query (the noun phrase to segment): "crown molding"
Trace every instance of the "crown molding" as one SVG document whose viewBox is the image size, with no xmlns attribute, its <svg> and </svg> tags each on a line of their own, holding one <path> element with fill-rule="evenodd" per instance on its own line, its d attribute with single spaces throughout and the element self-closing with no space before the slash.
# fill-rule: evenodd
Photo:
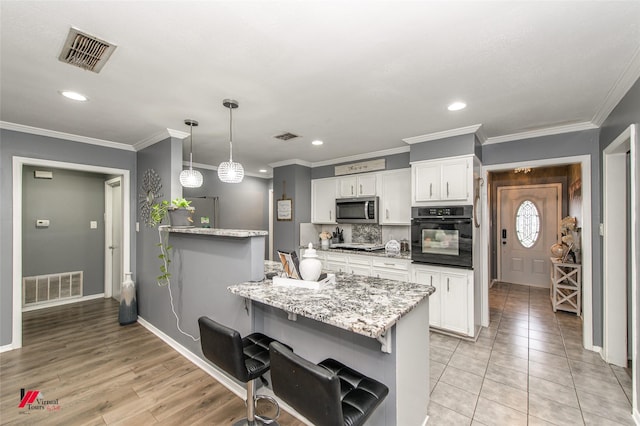
<svg viewBox="0 0 640 426">
<path fill-rule="evenodd" d="M 475 133 L 482 127 L 482 124 L 473 125 L 439 132 L 438 132 L 401 139 L 408 144 L 412 144 L 426 142 L 456 136 Z"/>
<path fill-rule="evenodd" d="M 135 151 L 139 151 L 150 146 L 162 141 L 170 137 L 180 139 L 184 139 L 188 137 L 189 133 L 172 129 L 167 128 L 149 137 L 137 142 L 133 146 Z"/>
<path fill-rule="evenodd" d="M 195 168 L 203 169 L 208 170 L 217 171 L 218 167 L 212 165 L 201 163 L 195 163 L 195 162 L 191 164 Z M 245 171 L 245 176 L 249 176 L 259 178 L 266 179 L 270 179 L 273 177 L 267 174 L 261 173 L 257 173 L 249 172 Z M 182 161 L 183 166 L 189 166 L 189 161 Z"/>
<path fill-rule="evenodd" d="M 316 162 L 311 163 L 311 168 L 337 164 L 346 163 L 353 161 L 355 161 L 386 156 L 393 155 L 410 151 L 410 146 L 403 146 L 401 147 L 388 149 L 355 155 Z"/>
<path fill-rule="evenodd" d="M 0 128 L 25 133 L 73 141 L 122 150 L 129 151 L 135 151 L 134 146 L 118 142 L 99 139 L 77 135 L 29 126 L 2 121 L 0 121 Z"/>
<path fill-rule="evenodd" d="M 290 160 L 285 160 L 268 164 L 271 168 L 281 167 L 289 165 L 299 165 L 307 167 L 312 167 L 312 163 L 299 159 L 288 159 Z"/>
<path fill-rule="evenodd" d="M 633 85 L 640 77 L 640 48 L 638 48 L 632 58 L 630 62 L 616 82 L 614 84 L 605 97 L 601 106 L 590 121 L 598 127 L 600 127 L 607 118 Z"/>
<path fill-rule="evenodd" d="M 540 137 L 586 130 L 597 129 L 597 125 L 591 122 L 583 122 L 578 123 L 549 127 L 540 129 L 517 133 L 488 138 L 484 144 L 491 144 L 508 142 L 518 140 Z"/>
</svg>

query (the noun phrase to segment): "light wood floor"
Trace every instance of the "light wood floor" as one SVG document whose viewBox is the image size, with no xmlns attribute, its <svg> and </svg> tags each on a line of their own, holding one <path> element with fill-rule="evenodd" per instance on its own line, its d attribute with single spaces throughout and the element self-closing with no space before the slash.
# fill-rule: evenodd
<svg viewBox="0 0 640 426">
<path fill-rule="evenodd" d="M 114 300 L 100 300 L 24 313 L 23 318 L 23 348 L 0 354 L 0 424 L 112 425 L 185 424 L 229 425 L 246 415 L 243 401 L 139 324 L 120 326 L 118 322 L 118 305 Z M 29 411 L 18 408 L 21 388 L 40 391 L 47 400 L 58 400 L 60 411 Z M 283 411 L 278 422 L 282 425 L 300 426 L 305 425 Z"/>
</svg>

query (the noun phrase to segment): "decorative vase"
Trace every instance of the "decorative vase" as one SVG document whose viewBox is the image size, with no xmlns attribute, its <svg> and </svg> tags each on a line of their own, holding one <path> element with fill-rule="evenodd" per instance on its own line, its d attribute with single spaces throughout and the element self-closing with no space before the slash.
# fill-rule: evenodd
<svg viewBox="0 0 640 426">
<path fill-rule="evenodd" d="M 302 260 L 299 265 L 300 273 L 303 280 L 310 281 L 317 281 L 321 274 L 322 265 L 320 260 L 318 258 L 316 250 L 313 247 L 312 243 L 309 243 L 308 249 L 306 250 Z M 321 240 L 324 242 L 329 240 Z"/>
<path fill-rule="evenodd" d="M 137 309 L 136 290 L 134 281 L 132 279 L 132 273 L 128 271 L 125 275 L 125 279 L 122 284 L 119 312 L 119 321 L 120 325 L 125 325 L 133 323 L 137 321 Z"/>
<path fill-rule="evenodd" d="M 321 242 L 321 247 L 323 250 L 327 250 L 329 247 L 329 239 L 322 239 Z"/>
<path fill-rule="evenodd" d="M 563 257 L 564 255 L 565 250 L 562 244 L 557 243 L 552 245 L 550 249 L 551 253 L 554 257 L 559 259 Z"/>
</svg>

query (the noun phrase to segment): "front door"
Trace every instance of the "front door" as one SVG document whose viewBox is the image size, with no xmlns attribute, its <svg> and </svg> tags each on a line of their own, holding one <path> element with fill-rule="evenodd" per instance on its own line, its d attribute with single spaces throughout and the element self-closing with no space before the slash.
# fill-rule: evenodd
<svg viewBox="0 0 640 426">
<path fill-rule="evenodd" d="M 498 205 L 500 209 L 498 216 L 498 236 L 497 241 L 500 246 L 499 255 L 499 279 L 506 282 L 544 287 L 548 287 L 550 283 L 550 246 L 559 241 L 559 224 L 561 212 L 561 184 L 549 184 L 547 185 L 530 185 L 502 187 L 498 188 Z"/>
</svg>

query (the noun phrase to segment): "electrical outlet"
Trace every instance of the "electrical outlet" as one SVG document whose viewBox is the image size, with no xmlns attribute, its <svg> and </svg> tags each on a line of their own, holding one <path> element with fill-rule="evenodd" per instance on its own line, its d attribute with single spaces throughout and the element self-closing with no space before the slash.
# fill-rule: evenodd
<svg viewBox="0 0 640 426">
<path fill-rule="evenodd" d="M 98 225 L 97 221 L 90 221 L 90 229 L 97 229 Z"/>
</svg>

